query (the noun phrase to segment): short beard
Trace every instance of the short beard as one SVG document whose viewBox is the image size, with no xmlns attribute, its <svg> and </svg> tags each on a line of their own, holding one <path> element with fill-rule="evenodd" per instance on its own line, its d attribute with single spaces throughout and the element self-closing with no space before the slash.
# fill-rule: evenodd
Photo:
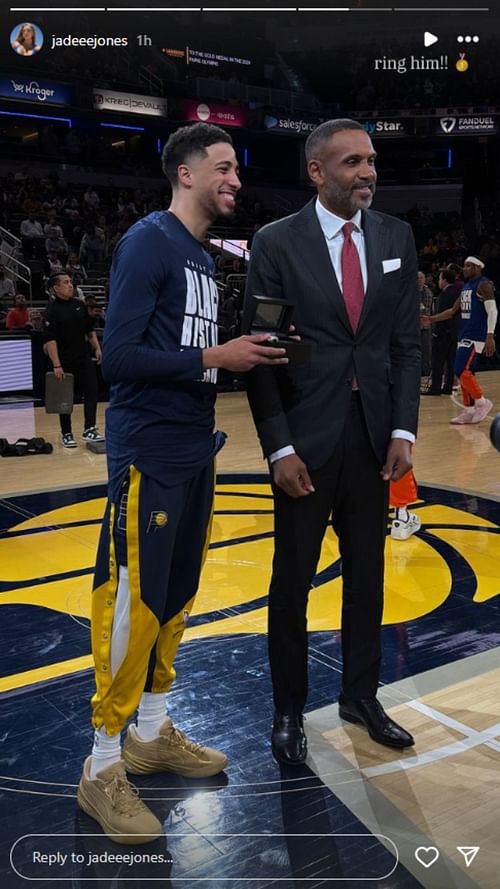
<svg viewBox="0 0 500 889">
<path fill-rule="evenodd" d="M 369 200 L 364 198 L 361 202 L 355 198 L 355 193 L 351 191 L 348 192 L 334 183 L 330 183 L 325 190 L 325 196 L 329 204 L 333 211 L 347 219 L 352 218 L 358 210 L 368 209 L 372 203 L 373 197 L 373 191 Z"/>
</svg>

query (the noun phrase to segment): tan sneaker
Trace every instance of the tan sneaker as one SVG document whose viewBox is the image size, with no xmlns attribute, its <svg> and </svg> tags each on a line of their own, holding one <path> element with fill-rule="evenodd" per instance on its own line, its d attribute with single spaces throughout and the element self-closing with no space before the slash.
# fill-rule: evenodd
<svg viewBox="0 0 500 889">
<path fill-rule="evenodd" d="M 159 737 L 148 742 L 143 741 L 139 738 L 135 725 L 129 725 L 122 753 L 125 769 L 134 774 L 146 774 L 164 771 L 175 773 L 185 777 L 209 777 L 217 774 L 224 769 L 228 761 L 227 757 L 221 752 L 211 748 L 202 746 L 192 741 L 181 731 L 174 727 L 168 716 L 160 728 Z"/>
<path fill-rule="evenodd" d="M 160 822 L 140 799 L 137 788 L 128 781 L 123 762 L 117 762 L 99 772 L 94 780 L 90 779 L 90 767 L 91 757 L 87 757 L 77 793 L 77 797 L 80 808 L 98 822 L 107 836 L 115 842 L 128 845 L 141 844 L 154 841 L 162 834 L 162 827 Z"/>
</svg>

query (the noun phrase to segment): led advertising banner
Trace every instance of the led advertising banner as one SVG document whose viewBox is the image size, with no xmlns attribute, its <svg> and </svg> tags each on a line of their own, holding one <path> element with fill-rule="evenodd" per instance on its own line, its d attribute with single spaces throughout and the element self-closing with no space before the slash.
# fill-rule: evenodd
<svg viewBox="0 0 500 889">
<path fill-rule="evenodd" d="M 14 75 L 0 75 L 0 94 L 1 98 L 47 105 L 57 105 L 62 106 L 71 105 L 73 98 L 73 88 L 68 84 L 51 81 L 35 77 Z"/>
<path fill-rule="evenodd" d="M 455 115 L 443 116 L 432 121 L 433 132 L 438 135 L 454 136 L 461 135 L 474 135 L 495 134 L 499 132 L 499 128 L 500 116 L 490 115 L 486 114 L 482 115 L 460 115 Z"/>
<path fill-rule="evenodd" d="M 184 120 L 189 121 L 200 121 L 223 126 L 244 127 L 247 122 L 247 113 L 245 109 L 236 106 L 202 102 L 189 100 L 183 103 L 183 110 Z"/>
<path fill-rule="evenodd" d="M 167 117 L 168 102 L 166 98 L 147 95 L 112 91 L 111 90 L 94 88 L 93 93 L 94 109 L 102 111 L 117 111 L 123 113 L 130 113 L 149 116 L 162 117 Z"/>
</svg>

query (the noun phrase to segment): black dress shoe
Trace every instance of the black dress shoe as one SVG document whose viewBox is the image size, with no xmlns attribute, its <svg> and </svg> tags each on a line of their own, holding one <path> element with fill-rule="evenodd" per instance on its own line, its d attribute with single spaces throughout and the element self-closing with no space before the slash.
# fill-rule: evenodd
<svg viewBox="0 0 500 889">
<path fill-rule="evenodd" d="M 421 394 L 425 396 L 439 396 L 442 394 L 441 391 L 440 391 L 429 390 L 422 393 Z"/>
<path fill-rule="evenodd" d="M 414 745 L 414 739 L 411 734 L 406 731 L 388 716 L 376 698 L 359 699 L 355 701 L 346 699 L 341 693 L 339 700 L 339 714 L 342 719 L 349 722 L 363 725 L 372 739 L 378 743 L 395 748 L 404 748 Z"/>
<path fill-rule="evenodd" d="M 303 727 L 303 715 L 298 716 L 282 714 L 275 712 L 271 739 L 272 747 L 272 751 L 275 757 L 281 762 L 288 765 L 300 765 L 305 762 L 307 754 L 307 739 Z"/>
</svg>

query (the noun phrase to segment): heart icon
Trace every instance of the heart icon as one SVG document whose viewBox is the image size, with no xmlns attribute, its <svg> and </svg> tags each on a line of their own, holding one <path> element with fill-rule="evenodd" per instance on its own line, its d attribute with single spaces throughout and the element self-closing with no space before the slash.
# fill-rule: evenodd
<svg viewBox="0 0 500 889">
<path fill-rule="evenodd" d="M 417 861 L 426 868 L 428 868 L 434 864 L 438 859 L 440 854 L 438 849 L 435 847 L 424 847 L 422 846 L 417 848 L 414 854 Z"/>
</svg>

